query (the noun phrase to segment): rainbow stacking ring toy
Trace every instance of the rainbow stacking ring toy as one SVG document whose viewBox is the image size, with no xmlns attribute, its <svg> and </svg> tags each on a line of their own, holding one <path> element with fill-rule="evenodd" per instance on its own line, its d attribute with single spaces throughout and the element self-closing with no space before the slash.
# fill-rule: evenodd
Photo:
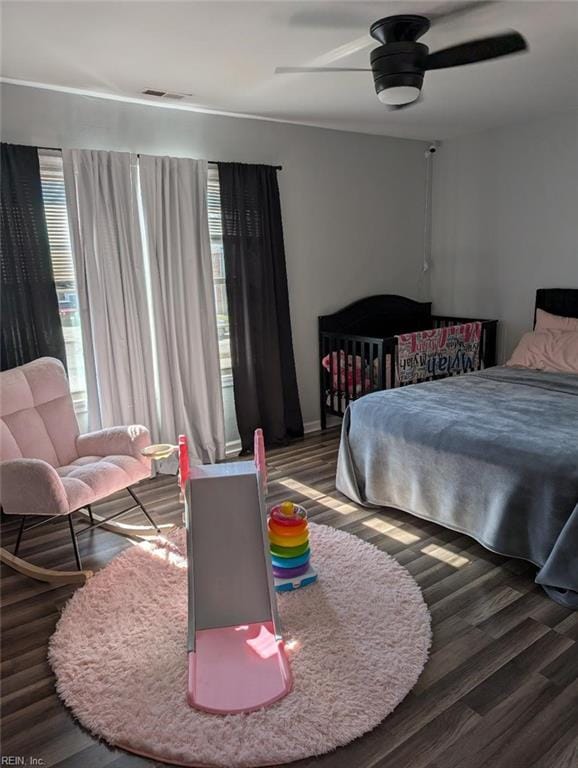
<svg viewBox="0 0 578 768">
<path fill-rule="evenodd" d="M 290 501 L 286 501 L 270 509 L 268 521 L 268 532 L 275 587 L 276 591 L 287 591 L 299 588 L 312 583 L 317 580 L 317 574 L 310 563 L 309 535 L 306 510 Z"/>
</svg>

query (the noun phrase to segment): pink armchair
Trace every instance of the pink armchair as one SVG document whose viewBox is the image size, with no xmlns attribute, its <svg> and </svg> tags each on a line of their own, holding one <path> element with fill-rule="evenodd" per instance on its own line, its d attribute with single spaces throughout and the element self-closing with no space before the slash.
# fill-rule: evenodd
<svg viewBox="0 0 578 768">
<path fill-rule="evenodd" d="M 135 502 L 113 518 L 139 506 L 152 526 L 156 527 L 150 516 L 138 500 L 130 486 L 150 475 L 150 461 L 141 455 L 141 449 L 151 443 L 148 430 L 141 426 L 116 427 L 80 435 L 64 367 L 59 361 L 51 358 L 41 358 L 22 366 L 0 373 L 0 503 L 5 514 L 22 516 L 14 554 L 2 550 L 2 560 L 23 573 L 49 581 L 81 580 L 53 577 L 54 573 L 65 576 L 64 572 L 52 571 L 35 567 L 16 557 L 27 518 L 31 516 L 67 516 L 79 572 L 83 573 L 71 516 L 71 512 L 86 509 L 93 526 L 107 524 L 112 518 L 95 523 L 90 504 L 126 488 Z"/>
</svg>

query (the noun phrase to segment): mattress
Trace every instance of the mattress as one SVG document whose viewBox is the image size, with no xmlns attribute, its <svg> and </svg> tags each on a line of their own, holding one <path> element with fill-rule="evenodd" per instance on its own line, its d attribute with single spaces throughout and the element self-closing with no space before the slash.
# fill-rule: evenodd
<svg viewBox="0 0 578 768">
<path fill-rule="evenodd" d="M 371 393 L 349 405 L 343 423 L 337 473 L 337 488 L 359 504 L 374 506 L 392 506 L 469 535 L 494 552 L 531 561 L 539 568 L 535 579 L 554 600 L 568 607 L 578 608 L 578 375 L 543 372 L 519 368 L 496 367 L 475 373 L 397 389 Z"/>
</svg>

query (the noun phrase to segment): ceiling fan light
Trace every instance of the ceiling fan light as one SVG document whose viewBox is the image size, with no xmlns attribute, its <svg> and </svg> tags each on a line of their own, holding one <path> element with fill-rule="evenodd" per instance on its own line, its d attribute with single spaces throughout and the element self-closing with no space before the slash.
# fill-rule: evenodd
<svg viewBox="0 0 578 768">
<path fill-rule="evenodd" d="M 408 104 L 418 100 L 420 93 L 420 88 L 413 86 L 403 85 L 401 86 L 396 86 L 383 89 L 378 92 L 377 95 L 381 103 L 390 106 L 398 106 Z"/>
</svg>

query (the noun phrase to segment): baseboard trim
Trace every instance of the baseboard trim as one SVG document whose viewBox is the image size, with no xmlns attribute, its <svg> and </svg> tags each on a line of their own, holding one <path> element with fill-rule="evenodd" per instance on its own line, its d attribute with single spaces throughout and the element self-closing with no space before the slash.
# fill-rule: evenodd
<svg viewBox="0 0 578 768">
<path fill-rule="evenodd" d="M 226 443 L 225 449 L 225 453 L 227 458 L 238 455 L 241 449 L 241 443 L 239 439 L 235 441 L 231 441 Z"/>
<path fill-rule="evenodd" d="M 321 430 L 321 423 L 319 419 L 312 421 L 304 423 L 304 433 L 307 434 Z"/>
<path fill-rule="evenodd" d="M 241 443 L 239 439 L 235 441 L 226 442 L 226 456 L 229 457 L 237 455 L 241 449 Z M 319 419 L 304 423 L 304 434 L 308 434 L 322 430 L 321 429 L 321 423 Z"/>
</svg>

